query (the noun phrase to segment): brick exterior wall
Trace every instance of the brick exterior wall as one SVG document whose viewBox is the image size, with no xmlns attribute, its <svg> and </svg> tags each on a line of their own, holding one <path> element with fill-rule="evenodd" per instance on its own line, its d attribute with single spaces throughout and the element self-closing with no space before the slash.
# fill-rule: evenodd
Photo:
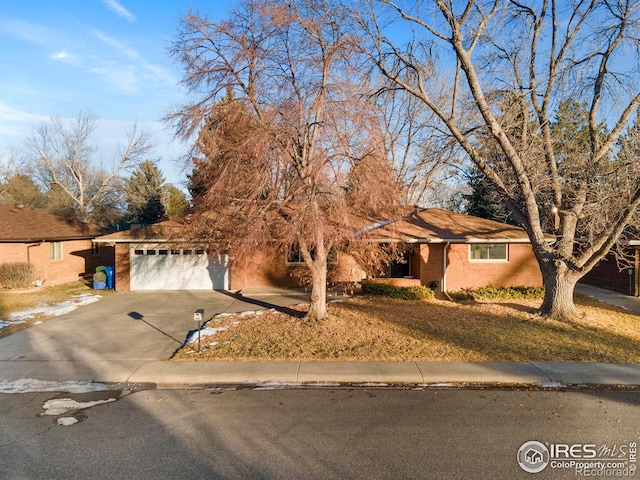
<svg viewBox="0 0 640 480">
<path fill-rule="evenodd" d="M 509 244 L 509 260 L 505 262 L 469 262 L 468 244 L 451 244 L 447 250 L 447 291 L 456 291 L 466 288 L 473 288 L 490 285 L 495 286 L 542 286 L 542 277 L 530 244 Z M 282 257 L 269 252 L 257 252 L 241 262 L 231 260 L 230 275 L 230 289 L 237 290 L 251 286 L 266 286 L 297 287 L 301 285 L 300 279 L 295 272 L 300 267 L 287 265 Z M 433 243 L 412 246 L 411 273 L 414 278 L 419 279 L 422 285 L 428 286 L 436 281 L 441 292 L 443 276 L 443 259 L 445 244 Z M 115 286 L 116 290 L 126 291 L 130 289 L 130 244 L 118 243 L 115 250 L 116 262 L 116 277 Z"/>
<path fill-rule="evenodd" d="M 19 262 L 30 262 L 36 266 L 35 277 L 44 280 L 43 286 L 73 282 L 83 278 L 89 278 L 95 271 L 95 267 L 102 265 L 114 265 L 114 251 L 112 247 L 101 246 L 98 256 L 92 254 L 92 243 L 90 239 L 59 242 L 62 246 L 62 258 L 58 260 L 50 260 L 50 242 L 34 243 L 0 243 L 0 263 Z"/>
<path fill-rule="evenodd" d="M 284 258 L 271 252 L 261 251 L 263 252 L 256 252 L 248 258 L 242 261 L 231 259 L 230 276 L 230 284 L 232 290 L 236 290 L 251 286 L 267 286 L 296 287 L 300 286 L 300 278 L 295 274 L 299 267 L 286 265 Z"/>
<path fill-rule="evenodd" d="M 238 290 L 250 286 L 269 286 L 296 287 L 300 286 L 300 280 L 296 275 L 297 266 L 286 266 L 284 258 L 274 256 L 265 252 L 257 252 L 243 262 L 231 260 L 230 275 L 230 290 Z M 131 244 L 125 243 L 117 243 L 115 247 L 115 290 L 120 291 L 130 291 L 130 254 Z"/>
<path fill-rule="evenodd" d="M 508 261 L 488 262 L 473 262 L 469 260 L 469 244 L 450 244 L 447 249 L 446 291 L 456 291 L 467 288 L 475 288 L 483 286 L 542 286 L 542 276 L 530 244 L 509 244 Z M 442 289 L 444 266 L 443 259 L 445 244 L 439 243 L 419 245 L 419 255 L 414 254 L 412 262 L 420 266 L 419 277 L 423 285 L 428 286 L 433 282 L 438 282 L 438 292 Z"/>
<path fill-rule="evenodd" d="M 116 291 L 130 291 L 130 244 L 126 243 L 119 243 L 115 245 L 115 284 L 114 286 Z"/>
</svg>

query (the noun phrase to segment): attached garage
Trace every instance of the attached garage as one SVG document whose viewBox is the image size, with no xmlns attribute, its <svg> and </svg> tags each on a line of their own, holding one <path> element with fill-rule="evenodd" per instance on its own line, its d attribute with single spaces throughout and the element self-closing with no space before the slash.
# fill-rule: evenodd
<svg viewBox="0 0 640 480">
<path fill-rule="evenodd" d="M 147 290 L 224 290 L 229 289 L 229 260 L 227 255 L 222 255 L 199 248 L 169 248 L 165 245 L 152 245 L 138 244 L 130 246 L 130 289 L 134 291 Z"/>
</svg>

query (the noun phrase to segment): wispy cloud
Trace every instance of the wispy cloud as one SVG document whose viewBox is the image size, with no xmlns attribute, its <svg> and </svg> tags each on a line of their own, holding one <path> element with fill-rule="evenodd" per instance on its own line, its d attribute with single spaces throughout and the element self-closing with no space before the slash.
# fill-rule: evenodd
<svg viewBox="0 0 640 480">
<path fill-rule="evenodd" d="M 38 122 L 46 121 L 48 117 L 44 115 L 27 112 L 11 106 L 5 103 L 0 102 L 0 122 L 8 121 L 13 122 L 23 123 Z"/>
<path fill-rule="evenodd" d="M 43 45 L 51 45 L 52 41 L 58 37 L 57 33 L 52 29 L 36 24 L 18 19 L 11 19 L 0 24 L 0 31 L 3 31 L 16 38 L 22 39 L 34 44 Z"/>
<path fill-rule="evenodd" d="M 126 93 L 136 93 L 142 86 L 165 84 L 175 85 L 177 82 L 167 69 L 148 61 L 144 56 L 134 49 L 113 38 L 98 30 L 93 30 L 96 37 L 106 44 L 114 49 L 132 63 L 120 62 L 111 61 L 93 69 L 93 73 L 99 73 L 105 75 L 106 80 L 115 85 L 122 91 Z"/>
<path fill-rule="evenodd" d="M 137 51 L 133 49 L 128 47 L 116 39 L 105 34 L 99 30 L 93 30 L 96 37 L 106 44 L 114 48 L 132 60 L 141 61 L 143 60 L 141 55 Z"/>
<path fill-rule="evenodd" d="M 112 11 L 123 18 L 131 22 L 135 21 L 136 17 L 120 3 L 116 0 L 103 0 L 104 4 Z"/>
<path fill-rule="evenodd" d="M 65 49 L 63 49 L 53 52 L 49 55 L 49 59 L 69 64 L 75 66 L 81 66 L 81 62 L 78 56 L 74 54 L 70 53 Z"/>
</svg>

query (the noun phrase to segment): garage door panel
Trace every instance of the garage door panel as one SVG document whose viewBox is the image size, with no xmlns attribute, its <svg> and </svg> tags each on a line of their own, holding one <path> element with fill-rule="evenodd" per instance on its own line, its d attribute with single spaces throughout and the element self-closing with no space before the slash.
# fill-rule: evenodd
<svg viewBox="0 0 640 480">
<path fill-rule="evenodd" d="M 162 250 L 163 254 L 159 254 L 160 249 L 138 247 L 131 250 L 131 290 L 219 290 L 228 289 L 229 279 L 229 262 L 227 255 L 208 254 L 204 252 L 197 253 L 193 250 Z"/>
</svg>

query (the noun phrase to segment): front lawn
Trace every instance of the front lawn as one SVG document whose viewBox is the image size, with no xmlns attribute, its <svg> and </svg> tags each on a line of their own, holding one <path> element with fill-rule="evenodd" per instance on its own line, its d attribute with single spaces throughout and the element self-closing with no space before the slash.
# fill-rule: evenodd
<svg viewBox="0 0 640 480">
<path fill-rule="evenodd" d="M 10 290 L 0 290 L 0 338 L 29 327 L 52 316 L 45 314 L 38 314 L 32 318 L 27 319 L 22 322 L 14 322 L 8 323 L 2 322 L 9 320 L 10 314 L 22 311 L 42 305 L 55 305 L 64 302 L 81 295 L 92 295 L 98 293 L 102 295 L 110 293 L 106 290 L 94 291 L 84 282 L 74 282 L 74 283 L 38 288 L 23 292 L 17 292 Z"/>
<path fill-rule="evenodd" d="M 271 311 L 259 315 L 223 316 L 214 319 L 207 325 L 216 329 L 216 334 L 202 338 L 203 352 L 197 353 L 197 342 L 188 344 L 173 358 L 179 360 L 348 360 L 415 361 L 569 361 L 640 362 L 640 316 L 577 294 L 576 302 L 582 318 L 570 324 L 544 319 L 534 313 L 541 300 L 509 300 L 448 302 L 439 300 L 413 301 L 376 297 L 352 298 L 329 306 L 330 317 L 322 322 L 308 323 L 289 315 Z"/>
</svg>

